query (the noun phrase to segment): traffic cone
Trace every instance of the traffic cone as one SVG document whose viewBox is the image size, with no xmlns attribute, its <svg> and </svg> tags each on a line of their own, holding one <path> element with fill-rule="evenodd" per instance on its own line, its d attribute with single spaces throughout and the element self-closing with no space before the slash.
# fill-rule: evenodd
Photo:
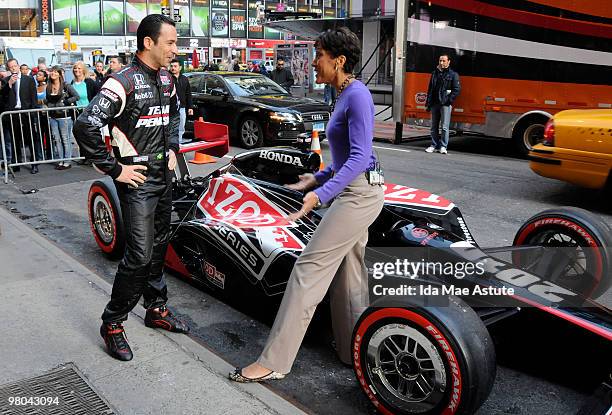
<svg viewBox="0 0 612 415">
<path fill-rule="evenodd" d="M 196 151 L 194 159 L 190 160 L 189 162 L 193 164 L 204 164 L 215 163 L 217 162 L 217 158 L 215 158 L 202 152 Z"/>
<path fill-rule="evenodd" d="M 320 155 L 320 165 L 319 170 L 323 170 L 325 166 L 323 160 L 319 137 L 318 132 L 317 130 L 314 130 L 312 134 L 311 145 L 311 151 Z"/>
</svg>

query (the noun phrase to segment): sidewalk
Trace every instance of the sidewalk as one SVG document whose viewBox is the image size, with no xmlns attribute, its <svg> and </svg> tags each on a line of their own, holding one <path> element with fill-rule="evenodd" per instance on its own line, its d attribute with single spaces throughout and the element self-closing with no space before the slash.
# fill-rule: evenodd
<svg viewBox="0 0 612 415">
<path fill-rule="evenodd" d="M 227 373 L 232 370 L 232 366 L 187 336 L 146 328 L 143 323 L 144 309 L 139 305 L 130 316 L 125 326 L 135 356 L 131 362 L 120 362 L 107 355 L 99 334 L 100 314 L 109 298 L 111 286 L 105 281 L 6 211 L 0 207 L 0 288 L 2 295 L 0 310 L 3 320 L 0 330 L 0 386 L 44 374 L 72 362 L 94 390 L 117 414 L 302 414 L 302 411 L 264 386 L 257 384 L 241 385 L 227 381 Z M 5 410 L 6 402 L 0 402 L 0 409 Z"/>
</svg>

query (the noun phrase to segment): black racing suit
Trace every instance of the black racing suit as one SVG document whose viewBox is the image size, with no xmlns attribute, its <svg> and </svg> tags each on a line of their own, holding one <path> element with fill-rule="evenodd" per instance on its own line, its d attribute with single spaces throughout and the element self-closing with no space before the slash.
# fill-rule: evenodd
<svg viewBox="0 0 612 415">
<path fill-rule="evenodd" d="M 163 273 L 164 260 L 170 235 L 172 192 L 171 181 L 172 173 L 167 166 L 169 149 L 178 154 L 178 133 L 179 117 L 177 96 L 172 75 L 164 69 L 156 70 L 148 67 L 137 56 L 130 65 L 111 75 L 102 86 L 100 91 L 76 121 L 73 131 L 82 153 L 98 168 L 116 180 L 121 172 L 121 164 L 139 164 L 147 166 L 145 183 L 136 188 L 114 181 L 119 196 L 126 234 L 126 249 L 115 276 L 111 299 L 104 311 L 101 319 L 106 323 L 126 321 L 128 313 L 136 306 L 142 294 L 145 308 L 155 308 L 167 303 L 167 288 Z M 112 139 L 113 155 L 109 154 L 101 137 L 100 128 L 108 124 Z"/>
</svg>

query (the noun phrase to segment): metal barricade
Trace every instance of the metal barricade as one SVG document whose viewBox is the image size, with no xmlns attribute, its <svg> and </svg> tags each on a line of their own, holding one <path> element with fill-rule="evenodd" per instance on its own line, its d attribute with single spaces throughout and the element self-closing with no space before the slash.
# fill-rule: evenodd
<svg viewBox="0 0 612 415">
<path fill-rule="evenodd" d="M 85 159 L 79 155 L 75 156 L 75 147 L 71 149 L 73 153 L 60 158 L 55 156 L 65 152 L 57 147 L 62 145 L 62 137 L 54 137 L 53 130 L 51 126 L 52 120 L 57 121 L 58 117 L 51 117 L 50 112 L 64 111 L 67 117 L 58 119 L 70 119 L 66 121 L 68 128 L 68 140 L 74 141 L 72 133 L 72 125 L 84 107 L 66 106 L 64 107 L 57 107 L 6 111 L 0 114 L 0 139 L 2 159 L 1 160 L 4 172 L 4 182 L 8 183 L 9 172 L 15 167 L 48 163 L 66 162 Z M 26 147 L 30 153 L 30 161 L 26 161 Z M 76 148 L 78 152 L 78 144 Z"/>
</svg>

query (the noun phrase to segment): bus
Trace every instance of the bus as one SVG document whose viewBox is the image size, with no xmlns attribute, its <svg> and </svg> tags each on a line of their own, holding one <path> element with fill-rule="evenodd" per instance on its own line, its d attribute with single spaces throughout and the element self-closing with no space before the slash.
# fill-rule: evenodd
<svg viewBox="0 0 612 415">
<path fill-rule="evenodd" d="M 411 0 L 408 7 L 407 24 L 406 76 L 404 94 L 405 103 L 404 116 L 409 123 L 427 124 L 430 116 L 425 107 L 429 78 L 441 54 L 449 54 L 452 68 L 460 74 L 462 92 L 452 108 L 452 125 L 456 130 L 510 139 L 521 153 L 526 154 L 534 144 L 542 140 L 545 123 L 556 112 L 567 109 L 590 108 L 612 108 L 612 9 L 608 1 L 594 0 Z"/>
<path fill-rule="evenodd" d="M 5 65 L 9 59 L 17 59 L 20 64 L 26 64 L 30 67 L 37 66 L 39 58 L 45 58 L 46 64 L 51 65 L 57 63 L 57 59 L 52 39 L 48 38 L 24 37 L 0 37 L 0 64 Z"/>
</svg>

